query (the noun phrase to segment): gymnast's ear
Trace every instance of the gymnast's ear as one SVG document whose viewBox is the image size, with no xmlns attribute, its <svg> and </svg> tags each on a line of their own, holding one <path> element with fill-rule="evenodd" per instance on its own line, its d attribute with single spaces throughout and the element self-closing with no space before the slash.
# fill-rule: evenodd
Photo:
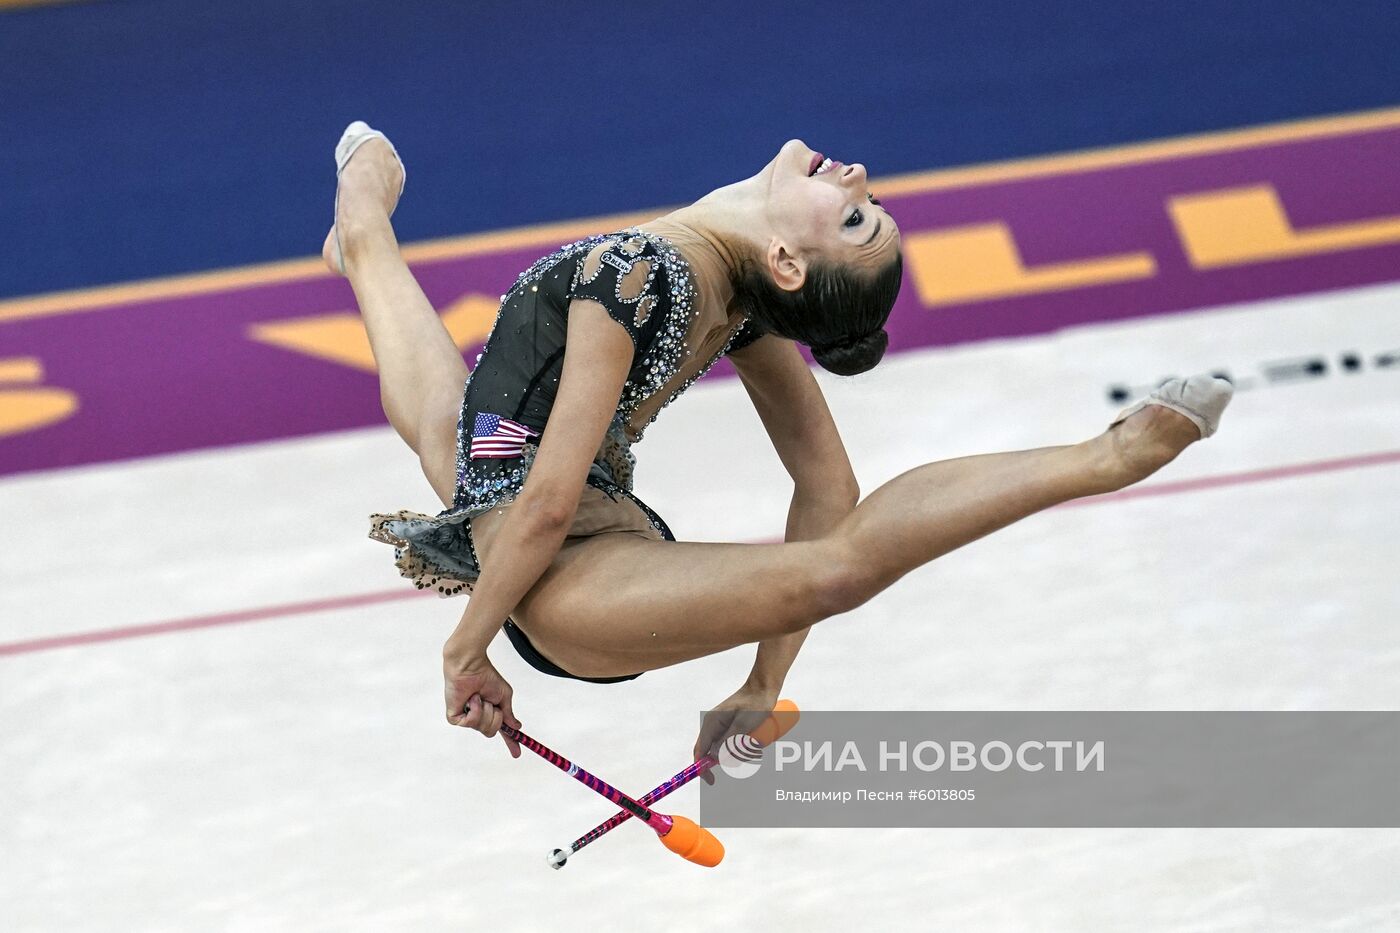
<svg viewBox="0 0 1400 933">
<path fill-rule="evenodd" d="M 775 237 L 770 241 L 765 258 L 768 271 L 777 287 L 788 292 L 794 292 L 800 289 L 805 282 L 807 267 L 806 260 L 788 250 L 786 243 Z"/>
</svg>

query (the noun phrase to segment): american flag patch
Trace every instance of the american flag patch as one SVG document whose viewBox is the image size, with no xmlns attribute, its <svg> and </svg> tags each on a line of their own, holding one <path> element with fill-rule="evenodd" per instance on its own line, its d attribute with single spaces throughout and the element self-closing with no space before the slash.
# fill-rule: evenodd
<svg viewBox="0 0 1400 933">
<path fill-rule="evenodd" d="M 488 458 L 508 458 L 520 456 L 525 441 L 536 434 L 524 425 L 498 415 L 487 413 L 478 413 L 475 417 L 470 447 L 469 459 Z"/>
</svg>

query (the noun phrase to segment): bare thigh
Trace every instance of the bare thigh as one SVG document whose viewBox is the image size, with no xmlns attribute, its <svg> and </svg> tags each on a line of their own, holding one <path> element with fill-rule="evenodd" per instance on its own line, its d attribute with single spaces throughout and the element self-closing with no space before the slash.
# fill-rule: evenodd
<svg viewBox="0 0 1400 933">
<path fill-rule="evenodd" d="M 424 476 L 445 507 L 450 507 L 453 503 L 456 488 L 457 410 L 455 405 L 449 412 L 444 405 L 443 412 L 436 421 L 425 425 L 419 436 L 416 451 Z M 460 393 L 456 404 L 460 406 Z"/>
<path fill-rule="evenodd" d="M 378 370 L 382 405 L 388 420 L 405 442 L 417 453 L 425 476 L 444 505 L 450 505 L 454 494 L 457 426 L 468 369 L 451 336 L 403 260 L 386 217 L 377 226 L 362 232 L 349 275 L 365 325 Z"/>
<path fill-rule="evenodd" d="M 512 617 L 543 655 L 575 675 L 590 677 L 619 676 L 664 667 L 805 628 L 837 608 L 823 603 L 819 577 L 832 559 L 833 541 L 780 544 L 726 544 L 663 541 L 623 531 L 567 540 L 550 566 L 518 606 Z"/>
<path fill-rule="evenodd" d="M 616 676 L 671 665 L 737 646 L 785 635 L 855 608 L 916 567 L 1042 509 L 1075 497 L 1111 491 L 1142 477 L 1129 471 L 1103 469 L 1106 453 L 1115 442 L 1103 435 L 1082 445 L 978 456 L 924 465 L 895 478 L 870 495 L 820 539 L 790 543 L 744 544 L 664 542 L 629 534 L 606 534 L 570 540 L 518 607 L 517 621 L 545 657 L 580 676 Z"/>
</svg>

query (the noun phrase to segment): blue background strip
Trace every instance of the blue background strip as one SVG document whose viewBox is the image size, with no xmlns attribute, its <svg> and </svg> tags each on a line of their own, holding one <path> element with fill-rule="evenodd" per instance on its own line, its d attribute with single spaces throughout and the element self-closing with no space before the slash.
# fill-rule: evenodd
<svg viewBox="0 0 1400 933">
<path fill-rule="evenodd" d="M 409 195 L 395 219 L 404 240 L 411 240 L 680 203 L 758 169 L 787 137 L 797 136 L 845 161 L 865 161 L 875 175 L 1092 147 L 1400 104 L 1400 3 L 1386 2 L 905 2 L 514 3 L 262 0 L 215 5 L 174 0 L 116 0 L 0 13 L 0 298 L 316 253 L 330 218 L 334 143 L 345 122 L 362 117 L 391 133 L 409 165 Z"/>
</svg>

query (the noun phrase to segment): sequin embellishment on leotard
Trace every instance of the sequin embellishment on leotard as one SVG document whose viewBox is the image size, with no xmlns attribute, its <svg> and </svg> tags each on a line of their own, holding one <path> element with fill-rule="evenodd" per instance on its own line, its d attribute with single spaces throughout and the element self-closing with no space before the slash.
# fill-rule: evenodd
<svg viewBox="0 0 1400 933">
<path fill-rule="evenodd" d="M 606 264 L 620 274 L 612 294 L 619 303 L 636 308 L 632 313 L 635 326 L 644 326 L 665 297 L 669 304 L 660 331 L 648 346 L 637 348 L 641 354 L 622 390 L 614 422 L 627 423 L 635 411 L 671 381 L 685 360 L 685 338 L 695 318 L 695 291 L 688 263 L 668 240 L 631 229 L 615 234 L 596 235 L 574 242 L 540 259 L 525 270 L 502 300 L 502 309 L 523 290 L 535 285 L 554 270 L 564 268 L 570 260 L 575 262 L 570 292 L 597 279 Z M 460 451 L 457 462 L 458 497 L 456 505 L 480 512 L 518 494 L 528 472 L 529 460 L 494 474 L 473 468 L 473 462 Z M 649 262 L 657 261 L 647 269 L 644 283 L 633 294 L 622 294 L 623 278 L 637 261 Z M 629 441 L 619 430 L 603 445 L 614 452 L 610 459 L 614 464 L 632 459 L 630 449 L 621 457 L 616 450 L 640 440 L 641 430 Z M 584 259 L 598 247 L 611 243 L 590 277 L 583 276 Z M 481 366 L 501 318 L 500 311 L 468 379 L 467 390 Z M 630 469 L 627 476 L 615 477 L 621 489 L 631 491 Z M 667 405 L 693 382 L 693 378 L 671 393 Z M 667 284 L 664 297 L 654 293 L 657 282 L 663 279 Z M 466 411 L 471 392 L 464 395 L 463 416 L 476 414 Z M 638 260 L 650 245 L 655 257 Z"/>
<path fill-rule="evenodd" d="M 406 512 L 374 516 L 372 538 L 395 545 L 399 571 L 421 587 L 432 587 L 445 596 L 457 594 L 480 573 L 469 532 L 470 519 L 518 496 L 536 456 L 562 370 L 568 305 L 578 297 L 596 301 L 630 334 L 635 353 L 612 420 L 588 474 L 587 483 L 615 499 L 625 497 L 637 505 L 662 537 L 672 538 L 664 522 L 632 492 L 636 460 L 631 448 L 654 419 L 736 343 L 753 339 L 747 322 L 732 333 L 724 346 L 696 372 L 677 385 L 643 424 L 637 424 L 637 412 L 671 384 L 689 356 L 685 341 L 698 317 L 697 297 L 690 265 L 668 239 L 634 229 L 583 238 L 533 262 L 507 291 L 465 384 L 457 429 L 456 489 L 452 506 L 435 516 Z M 470 429 L 484 411 L 538 434 L 522 444 L 519 457 L 470 458 Z"/>
</svg>

